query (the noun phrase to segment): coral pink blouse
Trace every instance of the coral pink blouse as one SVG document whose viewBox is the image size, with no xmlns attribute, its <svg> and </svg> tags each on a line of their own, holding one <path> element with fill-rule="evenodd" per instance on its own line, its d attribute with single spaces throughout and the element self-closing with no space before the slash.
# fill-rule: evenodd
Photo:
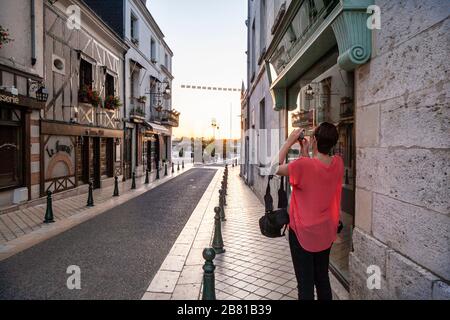
<svg viewBox="0 0 450 320">
<path fill-rule="evenodd" d="M 342 182 L 344 167 L 342 158 L 339 156 L 334 156 L 331 163 L 327 165 L 317 159 L 312 158 L 302 157 L 288 164 L 289 180 L 292 187 L 292 191 L 290 203 L 290 229 L 294 231 L 300 244 L 306 251 L 313 252 L 318 252 L 328 249 L 336 239 L 340 213 L 340 209 Z"/>
</svg>

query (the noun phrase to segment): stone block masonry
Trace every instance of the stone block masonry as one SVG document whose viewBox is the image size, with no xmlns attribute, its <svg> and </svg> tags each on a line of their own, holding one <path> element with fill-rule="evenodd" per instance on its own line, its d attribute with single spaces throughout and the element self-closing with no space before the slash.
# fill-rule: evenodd
<svg viewBox="0 0 450 320">
<path fill-rule="evenodd" d="M 450 141 L 448 132 L 450 128 L 449 87 L 448 32 L 450 25 L 448 1 L 432 0 L 425 5 L 419 2 L 378 0 L 374 2 L 382 9 L 382 29 L 374 31 L 373 55 L 370 61 L 355 71 L 356 94 L 356 144 L 357 156 L 355 229 L 353 235 L 354 252 L 350 254 L 350 297 L 357 299 L 450 299 L 450 235 L 450 186 L 449 179 Z M 367 267 L 371 265 L 378 265 L 382 271 L 381 290 L 368 290 L 366 283 L 368 276 Z"/>
</svg>

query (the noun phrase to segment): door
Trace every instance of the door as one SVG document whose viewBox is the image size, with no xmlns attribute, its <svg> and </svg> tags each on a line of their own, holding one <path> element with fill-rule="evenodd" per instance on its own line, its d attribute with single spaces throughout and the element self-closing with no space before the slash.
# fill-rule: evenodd
<svg viewBox="0 0 450 320">
<path fill-rule="evenodd" d="M 114 175 L 114 139 L 112 138 L 108 138 L 106 142 L 106 173 L 108 177 L 113 177 Z"/>
<path fill-rule="evenodd" d="M 152 163 L 154 160 L 153 154 L 153 150 L 154 146 L 153 147 L 152 143 L 153 145 L 152 140 L 148 140 L 147 143 L 147 167 L 148 171 L 152 171 Z"/>
<path fill-rule="evenodd" d="M 88 137 L 83 137 L 82 152 L 82 179 L 83 183 L 89 183 L 90 175 L 90 163 L 89 159 L 90 149 L 90 138 Z"/>
<path fill-rule="evenodd" d="M 96 189 L 101 188 L 101 173 L 100 152 L 100 138 L 96 137 L 94 138 L 93 139 L 93 171 L 94 169 L 93 178 L 93 187 Z"/>
<path fill-rule="evenodd" d="M 125 132 L 124 145 L 124 175 L 125 179 L 130 179 L 131 177 L 132 156 L 132 129 L 128 128 L 127 128 Z"/>
<path fill-rule="evenodd" d="M 155 143 L 155 163 L 157 168 L 159 167 L 159 163 L 161 159 L 161 144 L 159 135 L 155 135 L 156 140 Z"/>
</svg>

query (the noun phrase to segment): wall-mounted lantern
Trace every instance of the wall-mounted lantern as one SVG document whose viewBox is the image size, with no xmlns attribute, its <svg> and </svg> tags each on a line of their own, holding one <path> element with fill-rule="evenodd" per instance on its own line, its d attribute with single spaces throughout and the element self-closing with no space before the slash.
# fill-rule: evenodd
<svg viewBox="0 0 450 320">
<path fill-rule="evenodd" d="M 311 85 L 309 84 L 305 92 L 306 99 L 308 100 L 312 100 L 314 98 L 314 94 L 315 94 L 313 89 Z"/>
</svg>

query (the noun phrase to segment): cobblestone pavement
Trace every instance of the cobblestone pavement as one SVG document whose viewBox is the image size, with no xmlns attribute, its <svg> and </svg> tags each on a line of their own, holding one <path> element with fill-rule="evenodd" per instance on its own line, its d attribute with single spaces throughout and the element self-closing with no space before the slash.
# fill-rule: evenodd
<svg viewBox="0 0 450 320">
<path fill-rule="evenodd" d="M 222 223 L 222 227 L 225 252 L 215 257 L 216 298 L 222 300 L 292 300 L 297 298 L 296 282 L 287 239 L 283 238 L 270 239 L 262 236 L 259 229 L 258 221 L 264 212 L 264 207 L 251 190 L 247 187 L 239 176 L 239 168 L 230 166 L 227 202 L 225 212 L 227 221 Z M 152 299 L 194 300 L 201 299 L 203 264 L 202 252 L 204 248 L 211 246 L 214 220 L 214 207 L 218 205 L 218 192 L 224 170 L 219 170 L 211 183 L 165 261 L 144 295 L 143 299 Z"/>
<path fill-rule="evenodd" d="M 86 207 L 87 199 L 86 193 L 53 201 L 53 210 L 55 223 L 47 225 L 43 223 L 46 209 L 46 203 L 24 208 L 8 213 L 0 214 L 0 261 L 28 247 L 57 234 L 111 208 L 138 196 L 159 185 L 185 172 L 194 166 L 191 164 L 186 164 L 185 169 L 175 170 L 174 175 L 169 171 L 167 177 L 164 177 L 164 170 L 161 171 L 161 180 L 156 180 L 156 172 L 150 175 L 150 184 L 145 185 L 145 176 L 136 179 L 137 188 L 131 191 L 131 179 L 124 182 L 119 182 L 120 197 L 112 197 L 114 186 L 97 189 L 93 191 L 95 206 L 91 208 Z"/>
<path fill-rule="evenodd" d="M 138 299 L 142 297 L 151 280 L 158 270 L 214 176 L 215 171 L 199 168 L 182 172 L 184 173 L 128 201 L 117 204 L 111 209 L 52 238 L 0 262 L 0 299 Z M 69 276 L 66 272 L 67 268 L 74 265 L 81 269 L 81 290 L 69 290 L 66 284 Z"/>
</svg>

